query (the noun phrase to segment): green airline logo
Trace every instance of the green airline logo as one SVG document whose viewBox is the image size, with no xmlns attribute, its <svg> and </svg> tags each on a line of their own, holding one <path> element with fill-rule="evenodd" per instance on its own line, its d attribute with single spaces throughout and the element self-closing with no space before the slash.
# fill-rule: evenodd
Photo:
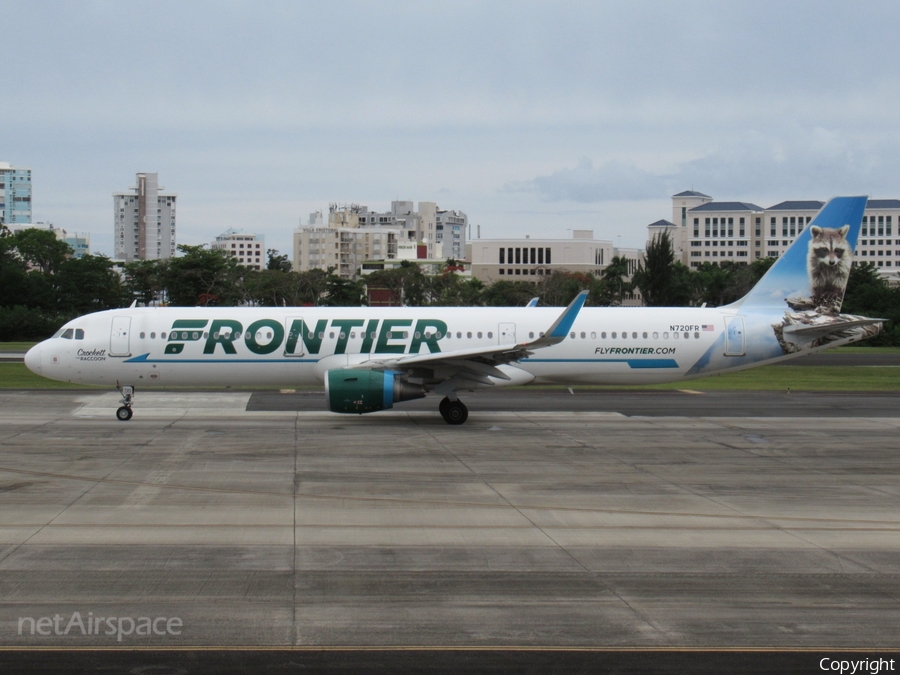
<svg viewBox="0 0 900 675">
<path fill-rule="evenodd" d="M 321 319 L 314 322 L 295 317 L 284 324 L 274 319 L 260 319 L 244 327 L 241 322 L 233 319 L 198 320 L 190 319 L 175 320 L 168 336 L 165 354 L 181 354 L 187 343 L 205 340 L 203 354 L 210 355 L 218 353 L 235 354 L 240 343 L 253 354 L 264 355 L 271 354 L 282 348 L 285 355 L 320 354 L 324 342 L 334 340 L 334 354 L 345 354 L 352 341 L 354 352 L 380 354 L 418 354 L 426 347 L 430 353 L 440 353 L 439 341 L 447 332 L 447 323 L 434 319 L 421 319 L 417 320 L 407 319 L 364 320 L 360 319 Z"/>
</svg>

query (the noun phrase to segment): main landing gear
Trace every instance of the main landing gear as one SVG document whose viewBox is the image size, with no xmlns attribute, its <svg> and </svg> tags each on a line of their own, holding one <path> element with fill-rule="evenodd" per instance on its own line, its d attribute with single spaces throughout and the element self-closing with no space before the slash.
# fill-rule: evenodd
<svg viewBox="0 0 900 675">
<path fill-rule="evenodd" d="M 452 400 L 446 397 L 441 400 L 439 406 L 439 410 L 443 418 L 448 424 L 455 425 L 461 425 L 467 420 L 468 414 L 468 409 L 462 402 L 457 399 Z"/>
<path fill-rule="evenodd" d="M 116 414 L 117 419 L 121 421 L 127 421 L 131 419 L 133 415 L 132 407 L 134 399 L 134 390 L 133 386 L 126 385 L 120 386 L 116 385 L 122 396 L 122 406 L 117 409 Z"/>
</svg>

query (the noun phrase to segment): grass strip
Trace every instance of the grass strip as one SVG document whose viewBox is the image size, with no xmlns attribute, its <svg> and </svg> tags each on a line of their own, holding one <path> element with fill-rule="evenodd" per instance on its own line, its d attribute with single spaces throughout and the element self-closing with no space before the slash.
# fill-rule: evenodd
<svg viewBox="0 0 900 675">
<path fill-rule="evenodd" d="M 674 390 L 687 389 L 702 391 L 731 390 L 785 391 L 789 388 L 793 391 L 900 391 L 900 368 L 853 366 L 766 366 L 735 373 L 658 385 L 616 386 L 578 385 L 578 389 Z M 107 389 L 111 388 L 65 383 L 47 379 L 33 374 L 21 363 L 0 363 L 0 389 Z M 226 387 L 203 387 L 204 390 L 219 390 L 226 391 Z M 253 387 L 253 389 L 270 390 L 276 387 Z M 193 389 L 190 387 L 173 387 L 170 389 Z"/>
</svg>

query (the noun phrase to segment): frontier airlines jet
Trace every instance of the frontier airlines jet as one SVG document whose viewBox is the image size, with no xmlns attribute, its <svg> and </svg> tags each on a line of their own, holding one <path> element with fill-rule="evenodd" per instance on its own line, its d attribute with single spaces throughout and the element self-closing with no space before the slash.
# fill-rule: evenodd
<svg viewBox="0 0 900 675">
<path fill-rule="evenodd" d="M 332 412 L 361 414 L 390 409 L 397 403 L 434 393 L 441 397 L 439 411 L 448 424 L 463 424 L 469 415 L 459 392 L 532 383 L 628 385 L 681 381 L 768 364 L 870 337 L 881 332 L 883 320 L 840 314 L 866 197 L 832 198 L 747 296 L 725 307 L 648 308 L 584 307 L 587 293 L 582 291 L 566 308 L 347 307 L 237 308 L 130 308 L 93 313 L 68 322 L 57 334 L 32 348 L 24 359 L 29 370 L 49 378 L 74 383 L 117 386 L 123 397 L 116 415 L 122 421 L 131 419 L 135 389 L 165 386 L 286 386 L 323 384 L 328 407 Z"/>
</svg>

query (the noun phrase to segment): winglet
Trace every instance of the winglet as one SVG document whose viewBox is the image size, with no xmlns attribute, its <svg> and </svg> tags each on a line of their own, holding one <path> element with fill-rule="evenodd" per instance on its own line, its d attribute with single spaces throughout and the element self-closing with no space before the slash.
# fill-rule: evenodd
<svg viewBox="0 0 900 675">
<path fill-rule="evenodd" d="M 539 297 L 534 297 L 527 303 L 526 307 L 533 307 L 537 306 L 539 299 Z"/>
<path fill-rule="evenodd" d="M 527 349 L 540 348 L 557 344 L 561 342 L 566 338 L 580 311 L 585 303 L 589 293 L 587 289 L 577 295 L 544 335 L 533 341 L 522 345 Z"/>
</svg>

